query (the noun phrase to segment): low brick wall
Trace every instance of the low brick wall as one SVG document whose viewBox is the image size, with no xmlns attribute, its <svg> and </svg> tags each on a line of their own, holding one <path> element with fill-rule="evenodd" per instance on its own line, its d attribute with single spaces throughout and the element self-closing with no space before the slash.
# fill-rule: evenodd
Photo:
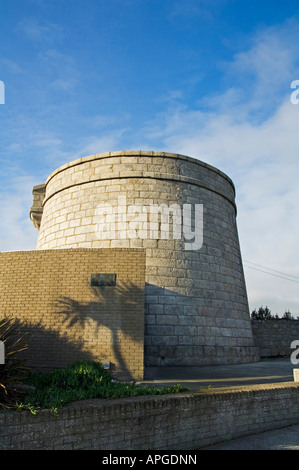
<svg viewBox="0 0 299 470">
<path fill-rule="evenodd" d="M 271 319 L 267 320 L 252 320 L 252 327 L 255 345 L 259 348 L 261 358 L 262 357 L 288 357 L 292 354 L 291 343 L 295 340 L 299 340 L 299 320 L 275 319 Z"/>
<path fill-rule="evenodd" d="M 226 440 L 299 423 L 299 384 L 289 382 L 287 383 L 241 387 L 175 395 L 154 396 L 112 400 L 94 400 L 79 402 L 60 409 L 56 418 L 50 410 L 41 411 L 34 416 L 28 412 L 0 411 L 0 450 L 88 450 L 193 450 Z"/>
</svg>

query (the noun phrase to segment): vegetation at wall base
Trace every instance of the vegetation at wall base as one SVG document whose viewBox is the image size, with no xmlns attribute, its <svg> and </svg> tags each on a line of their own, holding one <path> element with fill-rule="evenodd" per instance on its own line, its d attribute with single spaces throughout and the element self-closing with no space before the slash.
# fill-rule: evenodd
<svg viewBox="0 0 299 470">
<path fill-rule="evenodd" d="M 19 386 L 28 373 L 29 370 L 26 365 L 27 358 L 20 356 L 21 352 L 27 349 L 27 344 L 25 340 L 25 335 L 21 333 L 20 327 L 20 323 L 10 318 L 5 317 L 5 318 L 0 319 L 0 340 L 5 344 L 5 364 L 0 364 L 0 408 L 14 408 L 15 404 L 23 395 L 23 389 Z"/>
<path fill-rule="evenodd" d="M 21 353 L 28 348 L 22 331 L 21 326 L 16 320 L 5 317 L 0 320 L 0 340 L 5 344 L 5 364 L 0 364 L 0 408 L 8 409 L 27 410 L 34 414 L 43 409 L 52 409 L 56 414 L 58 409 L 71 402 L 96 398 L 107 399 L 112 399 L 148 395 L 158 395 L 188 391 L 189 389 L 180 385 L 164 387 L 139 385 L 133 382 L 125 382 L 114 379 L 111 375 L 100 363 L 92 361 L 78 361 L 63 369 L 55 369 L 47 373 L 33 372 L 26 364 L 27 358 Z"/>
<path fill-rule="evenodd" d="M 43 373 L 39 372 L 31 374 L 26 378 L 25 383 L 35 388 L 34 392 L 29 393 L 25 399 L 17 405 L 19 410 L 28 410 L 35 414 L 39 409 L 51 409 L 55 411 L 71 402 L 96 398 L 107 399 L 112 399 L 148 395 L 158 395 L 188 391 L 189 389 L 180 385 L 176 385 L 171 387 L 143 386 L 132 382 L 120 382 L 112 378 L 109 372 L 103 368 L 101 364 L 93 361 L 78 361 L 64 369 L 53 370 L 47 373 Z"/>
</svg>

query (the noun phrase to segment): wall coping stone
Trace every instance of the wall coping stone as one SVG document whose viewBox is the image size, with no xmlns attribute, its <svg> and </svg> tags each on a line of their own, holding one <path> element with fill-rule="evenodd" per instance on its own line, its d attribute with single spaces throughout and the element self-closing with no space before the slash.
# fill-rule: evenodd
<svg viewBox="0 0 299 470">
<path fill-rule="evenodd" d="M 95 154 L 79 158 L 65 164 L 59 167 L 49 175 L 47 179 L 45 184 L 47 184 L 54 176 L 70 167 L 75 166 L 91 161 L 113 157 L 122 156 L 129 156 L 158 157 L 162 157 L 188 161 L 192 163 L 195 163 L 212 171 L 218 174 L 227 180 L 232 186 L 235 191 L 235 186 L 231 178 L 223 172 L 217 168 L 207 163 L 193 157 L 188 156 L 180 154 L 165 152 L 150 151 L 134 150 L 127 150 L 125 151 L 117 151 Z"/>
</svg>

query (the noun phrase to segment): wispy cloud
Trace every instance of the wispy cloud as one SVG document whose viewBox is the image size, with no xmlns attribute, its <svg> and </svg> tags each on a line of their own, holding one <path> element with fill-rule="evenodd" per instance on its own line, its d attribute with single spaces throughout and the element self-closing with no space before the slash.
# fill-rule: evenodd
<svg viewBox="0 0 299 470">
<path fill-rule="evenodd" d="M 77 145 L 77 150 L 73 157 L 74 158 L 78 158 L 84 156 L 92 155 L 97 153 L 101 153 L 119 150 L 125 150 L 126 148 L 122 148 L 122 144 L 124 141 L 124 136 L 126 132 L 126 128 L 113 131 L 109 132 L 104 135 L 100 136 L 90 136 L 84 139 L 80 139 Z"/>
<path fill-rule="evenodd" d="M 231 63 L 226 64 L 226 78 L 236 76 L 236 81 L 228 80 L 231 86 L 222 92 L 208 97 L 202 107 L 191 109 L 178 104 L 174 111 L 173 106 L 148 123 L 144 130 L 149 142 L 163 142 L 162 150 L 190 155 L 216 166 L 227 173 L 234 180 L 237 190 L 238 222 L 242 251 L 244 258 L 263 265 L 299 276 L 299 256 L 297 247 L 299 228 L 299 191 L 297 182 L 299 171 L 299 142 L 297 138 L 299 123 L 299 107 L 290 103 L 291 92 L 290 85 L 291 81 L 299 77 L 299 56 L 294 47 L 287 48 L 288 42 L 292 42 L 297 35 L 291 27 L 288 31 L 284 25 L 281 29 L 275 28 L 260 33 L 255 37 L 251 48 L 236 55 Z M 266 275 L 245 268 L 252 308 L 260 306 L 264 299 L 269 299 L 283 314 L 284 308 L 298 307 L 299 297 L 297 293 L 296 284 L 266 276 L 264 292 L 260 290 L 261 282 L 260 276 Z"/>
<path fill-rule="evenodd" d="M 0 251 L 27 250 L 35 249 L 38 233 L 29 219 L 29 211 L 32 204 L 32 189 L 35 181 L 32 177 L 16 175 L 10 182 L 10 186 L 9 190 L 0 190 L 1 204 L 0 233 L 1 233 L 0 246 Z"/>
<path fill-rule="evenodd" d="M 49 42 L 55 41 L 55 42 L 59 41 L 63 38 L 64 34 L 64 28 L 57 24 L 49 22 L 41 22 L 40 20 L 33 18 L 26 18 L 19 22 L 18 27 L 19 31 L 21 31 L 29 38 L 35 41 L 39 41 L 41 40 Z"/>
<path fill-rule="evenodd" d="M 201 17 L 206 22 L 209 24 L 212 24 L 214 19 L 214 15 L 219 15 L 225 6 L 228 0 L 201 0 L 200 2 L 192 0 L 184 0 L 184 2 L 178 1 L 174 2 L 173 6 L 169 15 L 169 19 L 178 19 L 182 22 L 182 19 L 192 20 L 195 18 Z"/>
</svg>

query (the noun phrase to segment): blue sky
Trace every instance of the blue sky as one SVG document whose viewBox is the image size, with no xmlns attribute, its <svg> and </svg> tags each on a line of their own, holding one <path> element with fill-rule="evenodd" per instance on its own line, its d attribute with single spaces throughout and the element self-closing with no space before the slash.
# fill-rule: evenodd
<svg viewBox="0 0 299 470">
<path fill-rule="evenodd" d="M 237 193 L 238 223 L 250 308 L 268 305 L 273 313 L 281 314 L 287 309 L 299 316 L 299 254 L 298 245 L 299 223 L 299 105 L 291 103 L 291 82 L 299 79 L 299 3 L 295 1 L 179 0 L 0 0 L 0 80 L 5 84 L 5 104 L 0 104 L 0 190 L 1 194 L 0 219 L 0 251 L 36 249 L 37 232 L 29 219 L 33 185 L 42 183 L 58 166 L 83 156 L 114 150 L 153 150 L 180 153 L 200 159 L 226 172 L 234 181 Z"/>
</svg>

